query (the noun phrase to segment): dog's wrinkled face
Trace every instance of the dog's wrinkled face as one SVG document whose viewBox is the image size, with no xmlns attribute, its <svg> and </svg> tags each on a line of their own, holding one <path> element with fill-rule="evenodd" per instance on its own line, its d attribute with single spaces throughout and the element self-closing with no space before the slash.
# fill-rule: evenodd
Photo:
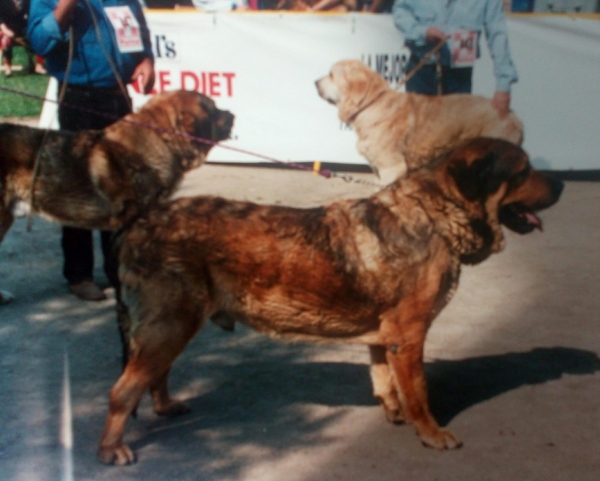
<svg viewBox="0 0 600 481">
<path fill-rule="evenodd" d="M 563 183 L 535 170 L 531 167 L 527 153 L 517 146 L 504 140 L 486 138 L 478 138 L 466 142 L 454 151 L 447 168 L 462 196 L 468 201 L 480 204 L 485 207 L 485 214 L 491 219 L 497 218 L 499 222 L 515 232 L 523 234 L 542 228 L 542 223 L 535 212 L 549 207 L 558 201 L 563 188 Z"/>
<path fill-rule="evenodd" d="M 318 93 L 325 100 L 337 106 L 340 120 L 347 123 L 351 122 L 359 111 L 367 106 L 383 92 L 388 89 L 387 83 L 375 72 L 358 60 L 342 60 L 333 65 L 328 76 L 323 77 L 315 82 Z"/>
<path fill-rule="evenodd" d="M 176 114 L 174 118 L 175 125 L 178 129 L 182 129 L 191 136 L 207 140 L 208 142 L 197 141 L 197 148 L 206 155 L 212 146 L 212 142 L 218 142 L 229 138 L 234 120 L 234 115 L 228 111 L 218 109 L 214 101 L 210 98 L 202 94 L 195 92 L 181 90 L 176 92 L 172 93 L 172 101 Z"/>
</svg>

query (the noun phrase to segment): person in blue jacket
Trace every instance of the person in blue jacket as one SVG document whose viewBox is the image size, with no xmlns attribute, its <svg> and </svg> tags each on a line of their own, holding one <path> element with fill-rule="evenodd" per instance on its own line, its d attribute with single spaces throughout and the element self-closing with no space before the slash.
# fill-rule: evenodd
<svg viewBox="0 0 600 481">
<path fill-rule="evenodd" d="M 405 44 L 411 51 L 411 56 L 407 65 L 407 72 L 411 71 L 432 48 L 441 41 L 447 40 L 440 52 L 440 59 L 442 67 L 441 81 L 442 93 L 470 93 L 472 85 L 472 66 L 475 58 L 479 57 L 479 41 L 482 31 L 485 35 L 494 66 L 494 75 L 496 79 L 496 90 L 492 100 L 493 106 L 504 116 L 510 109 L 510 96 L 511 84 L 519 79 L 511 57 L 508 40 L 507 23 L 502 0 L 396 0 L 392 9 L 393 18 L 396 26 L 404 36 Z M 435 56 L 406 83 L 406 91 L 430 95 L 436 95 L 438 82 Z"/>
<path fill-rule="evenodd" d="M 102 129 L 131 112 L 131 101 L 124 86 L 134 81 L 140 82 L 144 92 L 149 93 L 154 83 L 154 60 L 151 48 L 149 32 L 139 0 L 31 0 L 27 31 L 30 44 L 34 51 L 45 58 L 48 73 L 58 80 L 60 93 L 65 83 L 63 102 L 58 108 L 58 118 L 61 129 L 74 131 L 86 129 Z M 64 255 L 63 273 L 69 284 L 70 291 L 83 300 L 101 300 L 107 297 L 93 280 L 94 261 L 92 231 L 68 227 L 63 227 L 61 243 Z M 101 239 L 105 271 L 110 282 L 116 286 L 116 262 L 111 252 L 111 232 L 101 232 Z M 70 43 L 72 43 L 71 65 L 67 70 Z"/>
</svg>

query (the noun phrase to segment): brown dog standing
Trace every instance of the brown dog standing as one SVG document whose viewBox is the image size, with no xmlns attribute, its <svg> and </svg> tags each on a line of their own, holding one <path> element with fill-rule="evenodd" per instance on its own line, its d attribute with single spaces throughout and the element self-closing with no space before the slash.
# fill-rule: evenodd
<svg viewBox="0 0 600 481">
<path fill-rule="evenodd" d="M 152 99 L 137 113 L 130 114 L 103 130 L 77 132 L 49 131 L 40 157 L 39 170 L 35 183 L 33 204 L 30 193 L 35 160 L 44 138 L 44 130 L 9 124 L 0 124 L 0 243 L 13 222 L 15 211 L 33 209 L 35 213 L 62 224 L 88 229 L 115 230 L 136 217 L 158 198 L 167 198 L 175 189 L 186 172 L 201 165 L 215 142 L 228 138 L 233 124 L 233 114 L 218 109 L 211 99 L 201 94 L 182 90 L 158 95 Z M 0 293 L 0 304 L 10 299 L 8 293 Z M 192 137 L 207 139 L 206 143 L 193 141 Z"/>
<path fill-rule="evenodd" d="M 531 169 L 527 154 L 519 147 L 504 141 L 480 137 L 465 143 L 421 169 L 367 199 L 343 201 L 324 207 L 305 209 L 259 205 L 210 197 L 184 198 L 159 205 L 121 234 L 120 247 L 122 297 L 129 310 L 131 325 L 131 356 L 124 372 L 110 393 L 110 409 L 99 448 L 99 459 L 105 463 L 128 464 L 136 459 L 123 440 L 125 422 L 146 389 L 150 390 L 157 414 L 185 413 L 185 405 L 170 398 L 166 384 L 171 365 L 208 318 L 216 314 L 231 316 L 259 331 L 286 338 L 361 343 L 370 346 L 373 364 L 371 370 L 374 391 L 390 421 L 412 422 L 424 444 L 441 449 L 458 447 L 461 443 L 450 431 L 440 428 L 429 410 L 423 364 L 424 341 L 430 324 L 452 296 L 457 286 L 461 263 L 477 264 L 504 247 L 501 225 L 525 234 L 542 225 L 534 211 L 551 206 L 560 196 L 563 184 Z"/>
</svg>

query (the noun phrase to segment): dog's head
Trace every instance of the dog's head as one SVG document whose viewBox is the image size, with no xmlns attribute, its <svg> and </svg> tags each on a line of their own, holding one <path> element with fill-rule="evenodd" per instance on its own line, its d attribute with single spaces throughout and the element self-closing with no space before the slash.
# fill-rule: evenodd
<svg viewBox="0 0 600 481">
<path fill-rule="evenodd" d="M 227 139 L 230 135 L 235 116 L 228 111 L 218 109 L 212 99 L 200 93 L 182 90 L 161 93 L 151 99 L 135 114 L 127 117 L 138 123 L 147 123 L 160 129 L 161 134 L 169 136 L 169 131 L 176 134 L 170 136 L 172 145 L 182 149 L 185 156 L 195 158 L 190 168 L 198 167 L 206 158 L 214 143 Z"/>
<path fill-rule="evenodd" d="M 375 72 L 358 60 L 342 60 L 333 65 L 328 76 L 322 77 L 315 82 L 319 96 L 338 107 L 338 114 L 341 121 L 350 124 L 358 114 L 372 103 L 383 93 L 389 89 L 386 81 Z"/>
<path fill-rule="evenodd" d="M 537 229 L 542 229 L 542 223 L 536 212 L 551 206 L 557 202 L 563 189 L 563 183 L 533 169 L 526 152 L 518 146 L 503 140 L 487 138 L 477 138 L 465 142 L 447 154 L 440 167 L 445 177 L 444 184 L 450 187 L 446 195 L 456 200 L 467 214 L 470 232 L 480 240 L 478 247 L 472 252 L 463 252 L 462 261 L 466 263 L 478 263 L 492 253 L 501 251 L 505 243 L 500 226 L 503 225 L 515 232 L 525 234 Z"/>
</svg>

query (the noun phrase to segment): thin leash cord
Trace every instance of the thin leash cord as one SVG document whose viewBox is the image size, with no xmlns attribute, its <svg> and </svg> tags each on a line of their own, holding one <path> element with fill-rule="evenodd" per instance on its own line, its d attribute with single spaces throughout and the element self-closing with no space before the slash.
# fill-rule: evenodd
<svg viewBox="0 0 600 481">
<path fill-rule="evenodd" d="M 35 198 L 34 193 L 36 181 L 39 174 L 42 153 L 46 143 L 51 128 L 46 128 L 38 151 L 34 163 L 34 168 L 32 173 L 32 177 L 30 191 L 30 201 L 31 207 L 28 214 L 27 227 L 27 232 L 31 232 L 33 223 L 33 216 L 35 209 Z M 74 42 L 73 37 L 74 33 L 72 24 L 69 29 L 69 41 L 68 58 L 65 73 L 65 78 L 58 97 L 58 104 L 62 103 L 66 90 L 67 83 L 70 73 L 72 63 L 74 47 Z M 58 116 L 58 109 L 54 114 Z"/>
</svg>

